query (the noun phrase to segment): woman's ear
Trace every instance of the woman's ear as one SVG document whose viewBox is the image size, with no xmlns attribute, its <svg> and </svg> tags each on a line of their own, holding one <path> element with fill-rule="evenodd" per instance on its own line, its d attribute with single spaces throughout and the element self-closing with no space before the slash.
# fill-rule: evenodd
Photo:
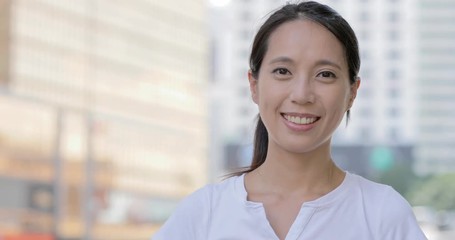
<svg viewBox="0 0 455 240">
<path fill-rule="evenodd" d="M 361 81 L 360 77 L 357 77 L 355 82 L 351 85 L 350 90 L 350 97 L 347 110 L 351 109 L 351 108 L 353 105 L 353 103 L 357 95 L 357 92 L 360 86 Z"/>
<path fill-rule="evenodd" d="M 248 72 L 248 77 L 250 89 L 251 94 L 253 102 L 254 101 L 257 105 L 258 103 L 258 81 L 253 75 L 252 71 L 250 69 Z"/>
</svg>

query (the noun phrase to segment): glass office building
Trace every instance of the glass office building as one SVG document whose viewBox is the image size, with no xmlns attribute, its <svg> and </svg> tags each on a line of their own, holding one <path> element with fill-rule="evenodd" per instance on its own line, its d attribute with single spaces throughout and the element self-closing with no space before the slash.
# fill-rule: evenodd
<svg viewBox="0 0 455 240">
<path fill-rule="evenodd" d="M 206 24 L 206 7 L 204 1 L 118 1 L 96 0 L 83 1 L 61 0 L 1 0 L 0 56 L 0 109 L 2 121 L 0 128 L 0 186 L 9 194 L 0 201 L 0 235 L 46 234 L 61 239 L 146 239 L 165 220 L 181 198 L 207 182 L 207 107 L 206 92 L 208 76 L 208 43 Z"/>
</svg>

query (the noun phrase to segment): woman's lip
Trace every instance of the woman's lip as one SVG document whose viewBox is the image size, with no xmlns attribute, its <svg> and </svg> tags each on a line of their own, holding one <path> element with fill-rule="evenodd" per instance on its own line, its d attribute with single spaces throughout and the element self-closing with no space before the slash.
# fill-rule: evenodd
<svg viewBox="0 0 455 240">
<path fill-rule="evenodd" d="M 308 118 L 320 118 L 320 116 L 308 113 L 302 113 L 286 112 L 282 112 L 281 114 L 283 117 L 288 116 L 294 117 L 298 117 L 303 118 L 301 117 Z"/>
<path fill-rule="evenodd" d="M 306 124 L 298 124 L 290 121 L 286 119 L 286 115 L 288 114 L 281 114 L 285 124 L 290 130 L 297 132 L 303 132 L 308 131 L 315 127 L 318 122 L 321 118 L 321 117 L 315 115 L 309 114 L 289 115 L 287 116 L 297 116 L 301 117 L 302 116 L 305 118 L 316 118 L 316 120 L 314 122 Z"/>
</svg>

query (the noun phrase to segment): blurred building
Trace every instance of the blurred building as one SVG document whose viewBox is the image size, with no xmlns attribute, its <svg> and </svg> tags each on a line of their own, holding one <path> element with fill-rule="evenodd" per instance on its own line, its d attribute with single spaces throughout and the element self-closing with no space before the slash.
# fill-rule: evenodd
<svg viewBox="0 0 455 240">
<path fill-rule="evenodd" d="M 353 164 L 345 161 L 368 163 L 370 158 L 374 158 L 375 152 L 385 148 L 394 158 L 406 164 L 412 164 L 413 157 L 409 150 L 414 147 L 416 135 L 416 73 L 415 30 L 414 1 L 410 0 L 381 1 L 377 0 L 328 0 L 320 2 L 327 4 L 339 12 L 353 27 L 359 39 L 362 63 L 360 75 L 362 82 L 352 113 L 348 128 L 342 123 L 333 140 L 335 158 L 342 166 L 349 166 L 350 172 L 367 173 L 368 164 Z M 214 114 L 212 127 L 217 134 L 213 143 L 211 159 L 221 158 L 220 163 L 214 169 L 222 173 L 233 165 L 229 161 L 248 163 L 248 158 L 240 160 L 232 159 L 233 144 L 242 151 L 251 147 L 256 115 L 258 111 L 250 96 L 247 74 L 249 66 L 248 59 L 254 35 L 263 21 L 267 18 L 269 13 L 288 1 L 233 0 L 222 8 L 213 8 L 212 17 L 212 37 L 214 53 L 213 94 L 211 103 Z M 357 151 L 360 147 L 365 154 L 352 155 L 349 151 Z M 345 158 L 351 155 L 357 159 Z M 222 157 L 217 153 L 226 152 Z"/>
<path fill-rule="evenodd" d="M 428 174 L 455 171 L 455 43 L 455 2 L 452 0 L 417 0 L 418 12 L 418 17 L 416 22 L 418 27 L 417 38 L 419 43 L 418 54 L 418 58 L 417 77 L 419 89 L 418 94 L 418 101 L 419 109 L 417 117 L 419 128 L 419 135 L 417 143 L 417 148 L 415 153 L 418 163 L 416 170 L 422 174 Z"/>
<path fill-rule="evenodd" d="M 58 239 L 147 239 L 167 217 L 181 198 L 207 182 L 207 110 L 208 48 L 206 8 L 204 1 L 116 1 L 94 0 L 81 1 L 63 0 L 0 0 L 0 109 L 2 121 L 0 128 L 0 187 L 2 194 L 0 201 L 0 237 L 34 233 L 48 234 Z"/>
</svg>

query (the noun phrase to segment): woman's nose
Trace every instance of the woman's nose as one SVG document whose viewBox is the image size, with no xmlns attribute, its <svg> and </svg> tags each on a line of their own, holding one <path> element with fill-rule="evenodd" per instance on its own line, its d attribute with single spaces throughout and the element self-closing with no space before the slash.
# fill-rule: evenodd
<svg viewBox="0 0 455 240">
<path fill-rule="evenodd" d="M 294 79 L 294 84 L 292 84 L 291 95 L 290 97 L 292 102 L 298 104 L 302 105 L 303 104 L 314 103 L 315 97 L 313 86 L 313 85 L 309 79 L 310 78 L 306 78 L 300 77 L 302 78 Z"/>
</svg>

